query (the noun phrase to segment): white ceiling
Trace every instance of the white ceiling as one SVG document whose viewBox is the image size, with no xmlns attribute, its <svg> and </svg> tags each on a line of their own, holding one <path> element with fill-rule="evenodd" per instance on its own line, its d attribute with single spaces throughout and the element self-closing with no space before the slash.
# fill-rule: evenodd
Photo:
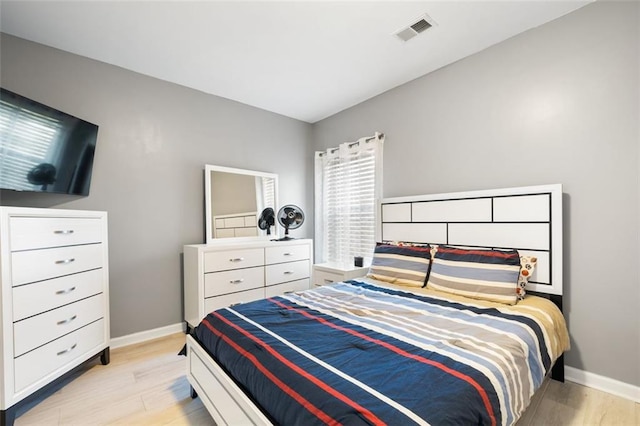
<svg viewBox="0 0 640 426">
<path fill-rule="evenodd" d="M 521 1 L 420 1 L 416 2 L 382 1 L 367 2 L 357 1 L 293 1 L 283 2 L 261 1 L 16 1 L 0 0 L 0 31 L 208 93 L 220 96 L 311 123 L 315 122 L 529 29 L 538 26 L 581 7 L 591 1 L 557 1 L 553 0 Z M 393 35 L 396 31 L 413 23 L 425 13 L 435 22 L 435 26 L 407 42 L 402 42 Z"/>
</svg>

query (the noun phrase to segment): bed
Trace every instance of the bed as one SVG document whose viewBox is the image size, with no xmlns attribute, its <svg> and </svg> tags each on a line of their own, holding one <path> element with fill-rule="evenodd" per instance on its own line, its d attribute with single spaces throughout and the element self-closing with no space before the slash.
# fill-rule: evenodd
<svg viewBox="0 0 640 426">
<path fill-rule="evenodd" d="M 385 273 L 226 308 L 210 313 L 187 338 L 187 375 L 194 397 L 198 394 L 218 425 L 229 424 L 514 424 L 527 407 L 532 396 L 549 373 L 562 380 L 562 354 L 570 345 L 562 310 L 562 189 L 560 185 L 542 186 L 409 197 L 381 200 L 378 235 L 380 241 L 403 241 L 399 244 L 388 243 L 375 250 L 374 261 L 385 258 L 384 249 L 430 252 L 430 273 L 426 288 L 398 280 L 383 280 Z M 457 288 L 438 288 L 456 256 L 479 255 L 487 259 L 532 256 L 539 260 L 526 285 L 527 296 L 513 304 L 474 297 Z M 512 274 L 516 265 L 481 265 L 492 274 Z"/>
</svg>

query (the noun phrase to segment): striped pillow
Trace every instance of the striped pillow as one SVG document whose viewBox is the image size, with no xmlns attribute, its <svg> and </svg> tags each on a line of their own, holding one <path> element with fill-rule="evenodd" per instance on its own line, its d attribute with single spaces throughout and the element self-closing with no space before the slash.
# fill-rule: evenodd
<svg viewBox="0 0 640 426">
<path fill-rule="evenodd" d="M 376 246 L 370 268 L 367 277 L 391 283 L 416 287 L 424 287 L 430 267 L 431 249 L 429 245 L 411 246 L 388 244 L 381 244 Z"/>
<path fill-rule="evenodd" d="M 439 246 L 432 263 L 431 271 L 429 277 L 427 287 L 441 291 L 473 298 L 486 300 L 513 305 L 517 302 L 518 279 L 520 272 L 520 257 L 517 250 L 499 250 L 465 249 L 448 246 Z"/>
</svg>

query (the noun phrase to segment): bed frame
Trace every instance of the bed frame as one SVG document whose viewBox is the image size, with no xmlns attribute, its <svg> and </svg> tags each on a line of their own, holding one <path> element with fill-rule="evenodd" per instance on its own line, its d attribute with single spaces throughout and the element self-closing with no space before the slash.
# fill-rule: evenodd
<svg viewBox="0 0 640 426">
<path fill-rule="evenodd" d="M 547 296 L 562 309 L 563 267 L 562 185 L 548 185 L 383 199 L 379 205 L 377 235 L 379 241 L 397 241 L 420 242 L 482 248 L 515 248 L 525 254 L 535 255 L 538 259 L 536 269 L 527 287 L 527 292 Z M 260 425 L 272 424 L 268 418 L 192 337 L 187 335 L 187 376 L 192 388 L 192 397 L 200 396 L 217 425 L 255 424 Z M 563 357 L 559 357 L 552 371 L 552 378 L 564 381 Z"/>
</svg>

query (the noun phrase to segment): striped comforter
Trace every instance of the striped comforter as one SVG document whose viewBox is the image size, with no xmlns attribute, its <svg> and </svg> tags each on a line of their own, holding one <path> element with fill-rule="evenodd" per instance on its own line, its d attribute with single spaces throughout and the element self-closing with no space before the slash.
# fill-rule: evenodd
<svg viewBox="0 0 640 426">
<path fill-rule="evenodd" d="M 518 312 L 512 307 L 505 308 L 462 303 L 447 297 L 383 286 L 361 281 L 349 281 L 302 292 L 243 304 L 210 313 L 195 330 L 196 337 L 276 424 L 288 425 L 335 424 L 457 424 L 505 425 L 515 423 L 527 406 L 533 393 L 541 384 L 553 361 L 564 349 L 566 336 L 558 336 L 544 321 L 559 313 L 546 314 L 535 307 Z M 563 321 L 560 334 L 567 333 Z"/>
</svg>

